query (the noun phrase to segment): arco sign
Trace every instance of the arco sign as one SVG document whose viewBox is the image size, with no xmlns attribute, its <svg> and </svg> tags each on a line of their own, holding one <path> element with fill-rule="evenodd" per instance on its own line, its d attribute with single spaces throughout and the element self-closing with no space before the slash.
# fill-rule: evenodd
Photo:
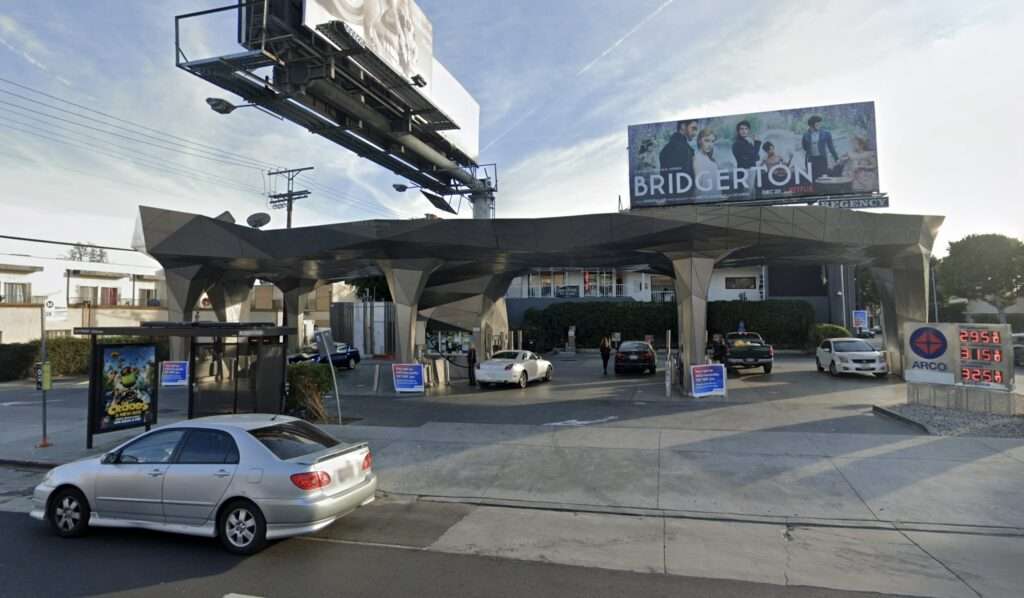
<svg viewBox="0 0 1024 598">
<path fill-rule="evenodd" d="M 950 341 L 956 338 L 957 324 L 927 323 L 905 323 L 904 328 L 904 337 L 906 345 L 904 349 L 904 378 L 908 382 L 939 384 L 955 384 L 956 352 L 951 350 Z"/>
</svg>

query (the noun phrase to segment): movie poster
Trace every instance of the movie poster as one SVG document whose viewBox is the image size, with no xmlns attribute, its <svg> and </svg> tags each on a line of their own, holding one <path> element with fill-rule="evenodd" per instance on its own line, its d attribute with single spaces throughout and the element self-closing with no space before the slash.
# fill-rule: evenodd
<svg viewBox="0 0 1024 598">
<path fill-rule="evenodd" d="M 106 345 L 101 348 L 98 397 L 98 407 L 95 412 L 95 434 L 122 429 L 156 424 L 157 402 L 157 366 L 155 345 Z"/>
<path fill-rule="evenodd" d="M 631 208 L 671 205 L 767 200 L 778 200 L 782 203 L 806 196 L 836 196 L 877 193 L 879 187 L 874 102 L 855 103 L 635 125 L 628 128 Z"/>
</svg>

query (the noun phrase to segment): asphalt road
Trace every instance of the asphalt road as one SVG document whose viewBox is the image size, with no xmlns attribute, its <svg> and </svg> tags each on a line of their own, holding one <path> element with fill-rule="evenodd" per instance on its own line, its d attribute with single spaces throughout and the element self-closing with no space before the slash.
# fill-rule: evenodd
<svg viewBox="0 0 1024 598">
<path fill-rule="evenodd" d="M 876 594 L 653 574 L 634 573 L 487 557 L 449 554 L 422 550 L 422 544 L 451 524 L 452 514 L 403 514 L 367 508 L 360 523 L 346 519 L 313 538 L 298 538 L 275 543 L 256 556 L 245 558 L 226 554 L 214 540 L 130 530 L 96 530 L 81 539 L 63 540 L 52 535 L 47 526 L 20 513 L 0 512 L 0 529 L 4 530 L 4 541 L 0 545 L 0 597 L 116 595 L 147 596 L 225 596 L 229 594 L 270 597 L 309 596 L 413 596 L 420 598 L 463 596 L 598 597 L 642 596 L 759 597 L 838 597 L 872 596 Z M 363 531 L 368 541 L 344 540 L 354 529 Z M 400 546 L 389 545 L 389 539 L 409 542 Z"/>
</svg>

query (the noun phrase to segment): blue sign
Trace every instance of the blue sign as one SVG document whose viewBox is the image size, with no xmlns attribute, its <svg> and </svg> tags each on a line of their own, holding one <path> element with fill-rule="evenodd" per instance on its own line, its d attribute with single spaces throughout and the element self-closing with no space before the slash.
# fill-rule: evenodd
<svg viewBox="0 0 1024 598">
<path fill-rule="evenodd" d="M 868 328 L 868 312 L 865 310 L 854 310 L 852 313 L 852 326 L 856 329 L 864 329 Z"/>
<path fill-rule="evenodd" d="M 166 387 L 176 387 L 187 386 L 189 382 L 189 361 L 162 361 L 160 373 L 161 386 Z"/>
<path fill-rule="evenodd" d="M 394 387 L 397 392 L 424 392 L 424 373 L 422 364 L 418 363 L 399 364 L 392 364 L 392 370 Z"/>
<path fill-rule="evenodd" d="M 936 328 L 930 327 L 920 327 L 911 335 L 909 343 L 912 351 L 921 358 L 930 360 L 940 358 L 946 351 L 948 346 L 948 342 L 944 334 Z"/>
<path fill-rule="evenodd" d="M 699 398 L 700 397 L 716 395 L 726 396 L 726 369 L 725 364 L 707 364 L 691 366 L 692 392 L 692 396 Z"/>
</svg>

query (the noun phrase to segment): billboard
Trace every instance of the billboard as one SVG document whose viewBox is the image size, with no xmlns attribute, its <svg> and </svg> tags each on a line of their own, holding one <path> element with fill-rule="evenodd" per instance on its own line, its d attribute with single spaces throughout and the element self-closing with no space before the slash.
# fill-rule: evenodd
<svg viewBox="0 0 1024 598">
<path fill-rule="evenodd" d="M 432 25 L 418 5 L 412 0 L 305 0 L 304 5 L 303 25 L 316 32 L 316 25 L 341 20 L 369 50 L 399 74 L 409 79 L 418 74 L 429 81 L 432 77 L 433 51 L 433 36 Z"/>
<path fill-rule="evenodd" d="M 628 127 L 630 198 L 631 208 L 671 205 L 760 200 L 791 201 L 802 197 L 876 193 L 879 189 L 874 102 L 855 103 L 634 125 Z"/>
<path fill-rule="evenodd" d="M 96 402 L 93 412 L 95 418 L 91 423 L 91 433 L 103 433 L 121 429 L 152 425 L 156 422 L 157 408 L 157 369 L 155 344 L 138 345 L 100 345 L 96 385 L 91 391 Z"/>
</svg>

